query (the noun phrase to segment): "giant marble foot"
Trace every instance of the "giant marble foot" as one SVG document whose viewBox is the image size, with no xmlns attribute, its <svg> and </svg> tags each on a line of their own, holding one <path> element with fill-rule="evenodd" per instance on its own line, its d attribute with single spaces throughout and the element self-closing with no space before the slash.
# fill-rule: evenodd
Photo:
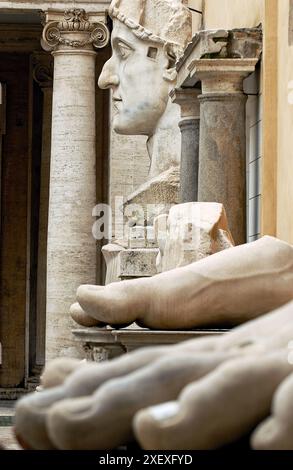
<svg viewBox="0 0 293 470">
<path fill-rule="evenodd" d="M 191 329 L 199 326 L 228 325 L 236 325 L 252 319 L 284 304 L 293 298 L 293 247 L 285 242 L 267 236 L 255 242 L 231 248 L 184 267 L 169 271 L 150 278 L 130 280 L 103 286 L 80 286 L 77 293 L 80 314 L 72 316 L 76 321 L 84 325 L 89 322 L 89 316 L 97 321 L 115 326 L 130 324 L 135 321 L 143 326 L 155 329 Z"/>
<path fill-rule="evenodd" d="M 265 400 L 266 406 L 279 383 L 292 371 L 292 366 L 283 360 L 286 349 L 293 333 L 293 302 L 277 311 L 246 324 L 221 337 L 209 337 L 185 342 L 174 346 L 144 349 L 105 363 L 97 364 L 87 364 L 70 374 L 60 386 L 26 397 L 19 401 L 16 410 L 16 433 L 21 441 L 27 448 L 44 449 L 56 448 L 65 449 L 93 449 L 114 448 L 132 439 L 132 422 L 135 415 L 147 407 L 178 399 L 194 413 L 194 408 L 190 393 L 183 391 L 186 385 L 196 381 L 194 386 L 206 392 L 210 390 L 208 408 L 225 405 L 226 395 L 230 397 L 231 402 L 240 395 L 239 389 L 244 388 L 239 403 L 250 393 L 246 385 L 260 391 L 254 409 L 258 406 L 259 401 Z M 208 446 L 216 446 L 246 431 L 248 425 L 241 422 L 244 413 L 240 414 L 240 431 L 236 434 L 233 425 L 226 423 L 219 410 L 218 414 L 223 421 L 224 436 L 218 442 L 208 441 Z M 136 421 L 136 432 L 143 446 L 149 446 L 149 416 L 138 414 Z M 237 411 L 238 397 L 235 403 L 228 403 L 232 410 L 229 416 Z M 254 371 L 252 381 L 247 378 L 249 368 Z M 214 386 L 215 380 L 218 388 L 224 391 L 216 395 Z M 248 424 L 253 424 L 256 419 L 253 413 Z M 164 447 L 164 436 L 157 441 Z M 253 410 L 254 399 L 250 403 Z M 157 416 L 167 416 L 160 412 Z M 179 440 L 178 449 L 183 444 Z M 227 369 L 232 373 L 224 373 Z M 197 445 L 196 441 L 189 445 Z M 147 437 L 142 435 L 146 431 Z M 263 414 L 260 419 L 267 415 Z M 269 391 L 267 396 L 265 390 Z"/>
</svg>

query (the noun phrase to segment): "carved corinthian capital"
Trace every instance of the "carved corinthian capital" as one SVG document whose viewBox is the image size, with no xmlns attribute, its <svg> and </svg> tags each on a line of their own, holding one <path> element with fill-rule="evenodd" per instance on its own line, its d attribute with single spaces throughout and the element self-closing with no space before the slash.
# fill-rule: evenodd
<svg viewBox="0 0 293 470">
<path fill-rule="evenodd" d="M 110 36 L 109 30 L 104 22 L 92 20 L 83 9 L 71 9 L 65 11 L 62 18 L 55 21 L 48 21 L 44 28 L 42 38 L 42 45 L 45 50 L 50 51 L 56 50 L 62 47 L 66 49 L 74 48 L 79 49 L 103 48 L 108 44 Z"/>
</svg>

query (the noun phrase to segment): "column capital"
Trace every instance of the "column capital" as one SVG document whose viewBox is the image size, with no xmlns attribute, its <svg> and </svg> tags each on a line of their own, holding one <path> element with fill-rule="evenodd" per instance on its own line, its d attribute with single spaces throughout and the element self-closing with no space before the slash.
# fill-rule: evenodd
<svg viewBox="0 0 293 470">
<path fill-rule="evenodd" d="M 200 106 L 198 98 L 201 93 L 200 89 L 190 88 L 175 88 L 170 92 L 170 96 L 172 101 L 180 106 L 181 112 L 181 119 L 200 119 Z"/>
<path fill-rule="evenodd" d="M 210 30 L 204 30 L 200 31 L 194 36 L 192 41 L 186 49 L 184 54 L 177 64 L 176 67 L 178 74 L 178 78 L 177 82 L 178 86 L 195 86 L 199 79 L 196 73 L 192 75 L 194 66 L 197 60 L 236 60 L 255 59 L 259 60 L 262 53 L 262 41 L 263 35 L 261 27 L 255 28 Z M 237 62 L 230 62 L 235 64 L 237 67 Z"/>
<path fill-rule="evenodd" d="M 99 49 L 104 47 L 108 44 L 110 37 L 110 33 L 106 24 L 96 15 L 86 13 L 84 9 L 70 9 L 63 12 L 46 12 L 44 15 L 44 28 L 41 42 L 43 47 L 46 51 L 71 50 L 91 50 L 95 48 Z"/>
<path fill-rule="evenodd" d="M 53 62 L 53 57 L 49 54 L 45 52 L 36 52 L 32 54 L 33 78 L 38 84 L 42 89 L 53 88 L 53 71 L 54 67 Z"/>
<path fill-rule="evenodd" d="M 224 93 L 228 94 L 235 93 L 243 93 L 243 80 L 248 76 L 255 71 L 255 67 L 258 62 L 257 58 L 248 59 L 230 58 L 223 59 L 195 59 L 189 64 L 190 77 L 196 77 L 196 79 L 202 82 L 202 94 L 215 93 Z"/>
</svg>

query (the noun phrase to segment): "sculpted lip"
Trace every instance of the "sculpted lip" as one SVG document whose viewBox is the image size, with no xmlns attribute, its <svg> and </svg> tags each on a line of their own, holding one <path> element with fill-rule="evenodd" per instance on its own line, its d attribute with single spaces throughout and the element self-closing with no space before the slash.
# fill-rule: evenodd
<svg viewBox="0 0 293 470">
<path fill-rule="evenodd" d="M 117 97 L 114 97 L 113 95 L 112 101 L 113 99 L 114 109 L 117 111 L 119 111 L 118 107 L 119 103 L 123 102 L 122 101 L 122 99 Z"/>
</svg>

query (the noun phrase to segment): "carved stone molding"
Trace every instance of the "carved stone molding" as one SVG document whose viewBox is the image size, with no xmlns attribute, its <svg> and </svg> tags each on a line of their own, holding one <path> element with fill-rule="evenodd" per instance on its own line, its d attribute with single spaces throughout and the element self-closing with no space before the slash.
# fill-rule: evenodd
<svg viewBox="0 0 293 470">
<path fill-rule="evenodd" d="M 223 329 L 198 330 L 188 331 L 154 331 L 136 327 L 132 328 L 127 328 L 118 330 L 110 328 L 85 328 L 72 330 L 75 339 L 81 343 L 87 360 L 91 361 L 100 362 L 120 356 L 126 353 L 143 347 L 169 345 L 174 344 L 194 338 L 198 338 L 208 336 L 220 336 L 227 331 Z"/>
<path fill-rule="evenodd" d="M 50 21 L 45 25 L 42 37 L 42 45 L 45 50 L 52 51 L 57 49 L 61 46 L 71 49 L 80 49 L 103 48 L 108 44 L 110 37 L 109 31 L 106 25 L 102 22 L 92 22 L 90 18 L 83 9 L 69 9 L 64 12 L 63 18 L 59 21 Z"/>
<path fill-rule="evenodd" d="M 200 59 L 192 61 L 189 66 L 190 77 L 196 77 L 196 80 L 201 81 L 202 87 L 202 96 L 199 97 L 199 101 L 207 98 L 207 94 L 220 95 L 217 99 L 220 99 L 221 94 L 229 95 L 238 94 L 243 95 L 243 80 L 252 73 L 254 72 L 258 59 L 230 59 L 216 59 Z"/>
<path fill-rule="evenodd" d="M 51 55 L 44 52 L 37 52 L 32 55 L 33 76 L 34 80 L 38 83 L 41 88 L 51 88 L 53 85 L 53 73 L 54 67 L 53 62 L 53 58 Z"/>
<path fill-rule="evenodd" d="M 174 88 L 170 93 L 171 100 L 176 103 L 180 106 L 181 114 L 181 119 L 199 119 L 200 112 L 200 108 L 198 98 L 201 92 L 199 89 L 191 88 Z"/>
</svg>

